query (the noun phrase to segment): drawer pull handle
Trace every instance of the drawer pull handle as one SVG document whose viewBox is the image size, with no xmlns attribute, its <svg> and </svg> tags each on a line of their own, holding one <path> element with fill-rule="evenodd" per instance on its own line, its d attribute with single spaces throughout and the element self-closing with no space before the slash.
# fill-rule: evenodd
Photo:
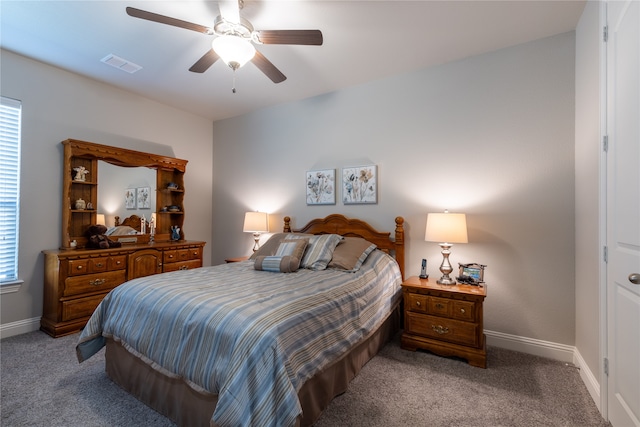
<svg viewBox="0 0 640 427">
<path fill-rule="evenodd" d="M 106 279 L 97 279 L 89 281 L 89 284 L 94 286 L 98 286 L 104 284 L 106 281 Z"/>
<path fill-rule="evenodd" d="M 103 267 L 103 264 L 101 263 L 96 263 L 96 266 L 99 268 Z"/>
<path fill-rule="evenodd" d="M 419 308 L 421 306 L 421 302 L 420 301 L 416 301 L 416 304 Z"/>
<path fill-rule="evenodd" d="M 78 265 L 77 268 L 77 270 L 82 270 L 83 266 L 82 265 Z"/>
<path fill-rule="evenodd" d="M 180 270 L 188 270 L 189 267 L 186 265 L 182 265 L 184 266 L 180 266 L 179 269 Z"/>
<path fill-rule="evenodd" d="M 461 308 L 460 311 L 462 314 L 466 313 L 465 309 Z"/>
<path fill-rule="evenodd" d="M 440 309 L 444 308 L 444 305 L 440 303 L 438 303 L 434 306 L 436 306 L 436 308 Z"/>
<path fill-rule="evenodd" d="M 449 333 L 449 329 L 440 325 L 433 325 L 431 326 L 433 331 L 441 335 Z"/>
<path fill-rule="evenodd" d="M 116 261 L 116 265 L 120 265 L 121 263 L 121 261 Z"/>
</svg>

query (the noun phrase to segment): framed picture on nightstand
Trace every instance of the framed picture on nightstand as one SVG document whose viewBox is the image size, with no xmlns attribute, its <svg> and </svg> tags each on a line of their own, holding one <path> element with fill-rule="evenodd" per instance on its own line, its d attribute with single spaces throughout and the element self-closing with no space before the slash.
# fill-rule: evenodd
<svg viewBox="0 0 640 427">
<path fill-rule="evenodd" d="M 460 283 L 476 285 L 484 282 L 484 269 L 487 265 L 477 264 L 478 263 L 463 264 L 459 263 L 459 276 L 455 279 Z"/>
</svg>

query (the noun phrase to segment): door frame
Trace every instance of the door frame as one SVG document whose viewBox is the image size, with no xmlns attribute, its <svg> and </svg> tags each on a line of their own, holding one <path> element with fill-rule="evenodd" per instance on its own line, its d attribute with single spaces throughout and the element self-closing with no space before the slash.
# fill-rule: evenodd
<svg viewBox="0 0 640 427">
<path fill-rule="evenodd" d="M 603 418 L 608 422 L 608 376 L 605 372 L 605 361 L 608 357 L 608 334 L 607 285 L 608 267 L 605 257 L 605 250 L 608 241 L 607 228 L 607 162 L 608 158 L 602 142 L 607 134 L 608 105 L 607 92 L 607 43 L 604 39 L 604 32 L 600 39 L 599 49 L 600 79 L 600 141 L 601 145 L 599 171 L 600 182 L 599 195 L 599 239 L 601 255 L 599 265 L 599 288 L 600 314 L 599 319 L 600 329 L 599 333 L 600 379 L 600 411 Z M 602 0 L 599 6 L 599 27 L 603 33 L 608 24 L 607 15 L 607 0 Z"/>
</svg>

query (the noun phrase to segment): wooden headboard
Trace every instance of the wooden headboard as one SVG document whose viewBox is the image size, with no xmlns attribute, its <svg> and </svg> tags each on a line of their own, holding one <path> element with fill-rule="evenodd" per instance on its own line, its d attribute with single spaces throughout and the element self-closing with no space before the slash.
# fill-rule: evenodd
<svg viewBox="0 0 640 427">
<path fill-rule="evenodd" d="M 364 221 L 357 219 L 351 219 L 339 214 L 333 214 L 323 218 L 314 219 L 303 227 L 298 229 L 292 229 L 290 225 L 291 220 L 289 216 L 284 217 L 284 232 L 308 233 L 313 234 L 338 234 L 344 236 L 361 237 L 377 245 L 378 248 L 394 256 L 399 266 L 404 279 L 405 260 L 404 257 L 404 227 L 403 229 L 404 218 L 399 216 L 395 218 L 395 228 L 394 239 L 390 239 L 391 232 L 380 232 Z"/>
<path fill-rule="evenodd" d="M 141 217 L 134 214 L 120 222 L 120 217 L 115 215 L 115 226 L 129 226 L 137 231 L 141 231 Z M 146 220 L 146 231 L 147 235 L 150 232 L 149 221 Z"/>
</svg>

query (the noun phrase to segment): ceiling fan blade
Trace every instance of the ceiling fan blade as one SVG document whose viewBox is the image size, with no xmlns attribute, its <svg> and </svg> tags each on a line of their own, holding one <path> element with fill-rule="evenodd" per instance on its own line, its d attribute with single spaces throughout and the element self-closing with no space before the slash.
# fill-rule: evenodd
<svg viewBox="0 0 640 427">
<path fill-rule="evenodd" d="M 189 68 L 189 71 L 197 73 L 202 73 L 204 72 L 219 59 L 219 57 L 212 48 L 207 52 L 195 63 Z"/>
<path fill-rule="evenodd" d="M 255 34 L 259 42 L 263 44 L 281 44 L 304 45 L 323 45 L 323 36 L 321 30 L 262 30 L 260 31 L 256 31 Z"/>
<path fill-rule="evenodd" d="M 213 29 L 200 25 L 174 18 L 173 18 L 158 14 L 131 7 L 126 7 L 126 13 L 130 16 L 163 24 L 169 25 L 211 35 L 213 34 Z"/>
<path fill-rule="evenodd" d="M 263 55 L 257 50 L 251 62 L 254 64 L 269 78 L 275 83 L 280 83 L 286 80 L 286 76 L 281 72 Z"/>
</svg>

